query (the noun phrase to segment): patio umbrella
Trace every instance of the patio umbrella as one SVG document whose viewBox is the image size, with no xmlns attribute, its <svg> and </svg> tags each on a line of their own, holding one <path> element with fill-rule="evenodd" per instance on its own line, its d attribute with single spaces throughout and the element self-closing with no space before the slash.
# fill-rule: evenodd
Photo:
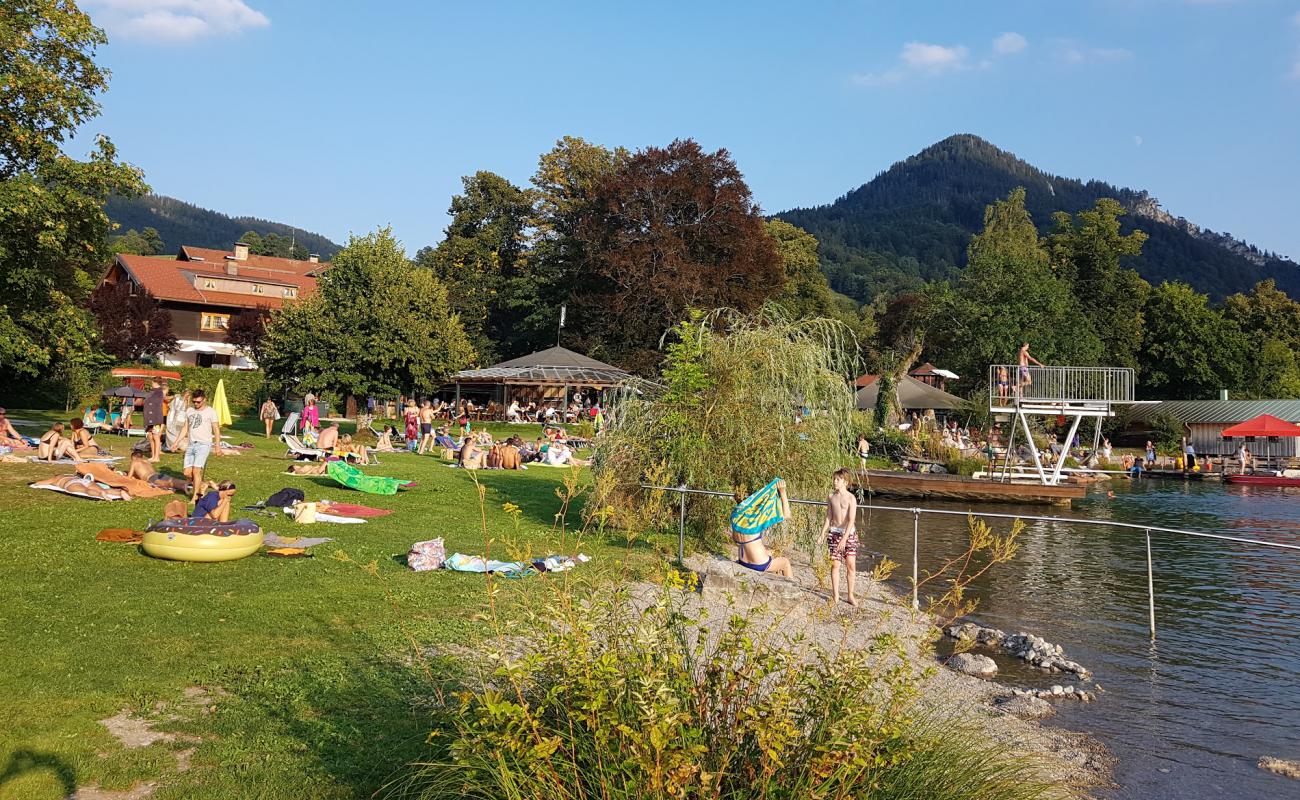
<svg viewBox="0 0 1300 800">
<path fill-rule="evenodd" d="M 122 398 L 144 398 L 148 396 L 148 392 L 136 389 L 127 385 L 124 385 L 115 387 L 104 392 L 103 396 L 107 397 Z"/>
<path fill-rule="evenodd" d="M 212 402 L 212 406 L 217 416 L 219 424 L 224 427 L 231 425 L 232 420 L 224 386 L 224 379 L 220 379 L 217 384 Z"/>
</svg>

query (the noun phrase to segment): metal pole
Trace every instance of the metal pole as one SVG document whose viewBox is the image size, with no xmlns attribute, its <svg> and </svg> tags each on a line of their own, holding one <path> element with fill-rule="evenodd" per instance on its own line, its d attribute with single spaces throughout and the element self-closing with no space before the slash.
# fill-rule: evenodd
<svg viewBox="0 0 1300 800">
<path fill-rule="evenodd" d="M 919 530 L 920 508 L 913 508 L 914 522 L 914 540 L 912 574 L 913 589 L 912 594 L 912 607 L 914 611 L 919 609 Z"/>
<path fill-rule="evenodd" d="M 1145 530 L 1146 536 L 1147 571 L 1148 583 L 1149 607 L 1149 626 L 1151 639 L 1154 641 L 1156 637 L 1155 607 L 1152 558 L 1150 529 Z"/>
<path fill-rule="evenodd" d="M 678 560 L 679 564 L 684 562 L 684 529 L 686 509 L 686 486 L 683 485 L 679 494 L 680 501 L 679 508 L 679 551 Z"/>
</svg>

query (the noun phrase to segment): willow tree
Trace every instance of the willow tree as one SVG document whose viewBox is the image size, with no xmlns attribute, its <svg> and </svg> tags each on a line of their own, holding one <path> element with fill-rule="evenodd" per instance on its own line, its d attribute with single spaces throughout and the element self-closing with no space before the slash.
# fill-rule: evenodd
<svg viewBox="0 0 1300 800">
<path fill-rule="evenodd" d="M 791 319 L 777 306 L 769 304 L 749 315 L 728 310 L 694 315 L 669 331 L 660 376 L 662 390 L 654 395 L 620 403 L 594 463 L 598 496 L 588 507 L 613 514 L 616 524 L 633 528 L 660 527 L 669 522 L 667 502 L 640 489 L 642 481 L 748 494 L 778 476 L 785 479 L 796 497 L 823 493 L 835 468 L 848 466 L 855 400 L 850 381 L 859 372 L 858 345 L 852 331 L 840 321 L 821 319 Z M 716 521 L 719 505 L 700 501 L 687 506 L 693 523 Z"/>
</svg>

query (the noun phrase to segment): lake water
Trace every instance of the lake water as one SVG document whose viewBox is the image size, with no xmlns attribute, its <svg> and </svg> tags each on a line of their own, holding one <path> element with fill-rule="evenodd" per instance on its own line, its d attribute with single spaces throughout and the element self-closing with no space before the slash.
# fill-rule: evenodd
<svg viewBox="0 0 1300 800">
<path fill-rule="evenodd" d="M 1105 691 L 1093 705 L 1060 702 L 1053 723 L 1092 733 L 1119 758 L 1115 778 L 1120 787 L 1100 794 L 1116 798 L 1300 798 L 1300 783 L 1257 769 L 1260 755 L 1300 760 L 1300 553 L 1168 534 L 1153 534 L 1157 639 L 1152 645 L 1148 632 L 1145 540 L 1142 531 L 1032 521 L 1027 524 L 1015 561 L 996 567 L 973 587 L 980 603 L 972 618 L 1006 631 L 1026 630 L 1063 646 L 1066 656 L 1085 665 Z M 1071 509 L 981 505 L 970 510 L 1116 521 L 1222 533 L 1294 544 L 1300 543 L 1300 490 L 1147 480 L 1132 485 L 1123 479 L 1100 487 Z M 913 516 L 903 513 L 863 510 L 864 548 L 885 553 L 910 576 Z M 964 517 L 921 516 L 921 569 L 936 567 L 944 559 L 965 551 L 966 525 Z M 998 657 L 1002 683 L 1045 686 L 1071 676 L 1048 676 L 1014 659 Z M 921 502 L 920 507 L 967 510 L 966 505 Z M 912 507 L 913 502 L 881 499 L 877 503 Z M 1011 521 L 992 521 L 996 530 L 1006 531 Z"/>
</svg>

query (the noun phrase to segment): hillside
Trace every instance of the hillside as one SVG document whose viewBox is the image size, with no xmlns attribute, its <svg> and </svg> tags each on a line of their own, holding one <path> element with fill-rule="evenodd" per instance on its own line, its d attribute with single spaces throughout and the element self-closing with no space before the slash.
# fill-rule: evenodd
<svg viewBox="0 0 1300 800">
<path fill-rule="evenodd" d="M 173 253 L 182 245 L 227 249 L 247 231 L 254 231 L 263 236 L 272 233 L 285 238 L 291 238 L 326 260 L 342 247 L 323 236 L 284 224 L 250 217 L 232 217 L 165 196 L 148 195 L 137 199 L 111 198 L 105 206 L 110 219 L 120 225 L 120 233 L 132 229 L 139 231 L 151 226 L 158 231 L 169 253 Z"/>
<path fill-rule="evenodd" d="M 946 139 L 897 164 L 829 205 L 788 211 L 774 215 L 812 233 L 819 240 L 822 265 L 834 289 L 864 302 L 876 295 L 955 275 L 964 264 L 969 237 L 982 227 L 984 207 L 1019 186 L 1026 187 L 1026 206 L 1042 233 L 1051 229 L 1053 211 L 1075 212 L 1089 208 L 1101 197 L 1112 197 L 1130 209 L 1123 222 L 1125 233 L 1137 227 L 1151 236 L 1140 255 L 1128 264 L 1150 282 L 1179 279 L 1217 300 L 1270 277 L 1292 297 L 1300 297 L 1300 265 L 1166 213 L 1147 192 L 1121 188 L 1099 181 L 1084 182 L 1048 174 L 973 135 L 957 135 Z"/>
</svg>

